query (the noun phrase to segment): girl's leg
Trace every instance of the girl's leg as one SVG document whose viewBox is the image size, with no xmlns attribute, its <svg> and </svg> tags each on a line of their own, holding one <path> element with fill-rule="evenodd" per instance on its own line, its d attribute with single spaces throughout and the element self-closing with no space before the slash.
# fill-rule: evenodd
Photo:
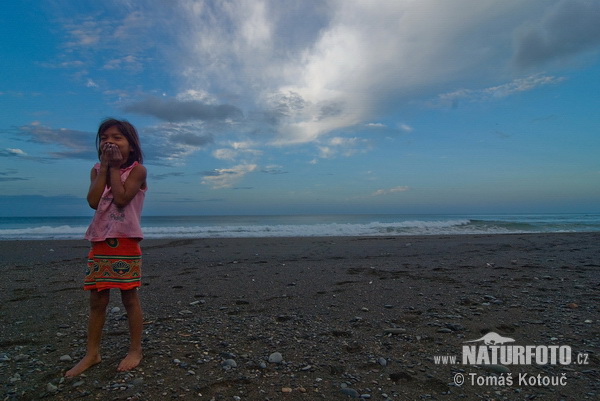
<svg viewBox="0 0 600 401">
<path fill-rule="evenodd" d="M 127 355 L 121 362 L 118 367 L 118 371 L 127 371 L 136 368 L 142 359 L 142 343 L 143 321 L 143 317 L 141 305 L 138 294 L 138 288 L 120 291 L 123 304 L 127 312 L 130 335 L 130 347 Z"/>
<path fill-rule="evenodd" d="M 103 327 L 105 322 L 106 314 L 106 309 L 109 302 L 110 296 L 109 290 L 102 291 L 90 290 L 90 311 L 88 323 L 87 342 L 86 354 L 82 360 L 65 374 L 66 377 L 73 377 L 78 375 L 101 361 L 100 351 L 100 347 Z"/>
</svg>

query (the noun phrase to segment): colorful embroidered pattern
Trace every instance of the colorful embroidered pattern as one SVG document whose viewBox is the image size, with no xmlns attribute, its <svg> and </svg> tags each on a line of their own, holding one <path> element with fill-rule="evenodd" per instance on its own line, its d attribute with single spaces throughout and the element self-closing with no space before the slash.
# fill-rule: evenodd
<svg viewBox="0 0 600 401">
<path fill-rule="evenodd" d="M 123 290 L 129 290 L 140 286 L 142 257 L 138 239 L 122 238 L 117 239 L 110 238 L 105 241 L 99 242 L 92 242 L 92 248 L 88 255 L 88 266 L 84 283 L 84 290 L 96 290 L 101 291 L 105 289 L 116 288 Z"/>
</svg>

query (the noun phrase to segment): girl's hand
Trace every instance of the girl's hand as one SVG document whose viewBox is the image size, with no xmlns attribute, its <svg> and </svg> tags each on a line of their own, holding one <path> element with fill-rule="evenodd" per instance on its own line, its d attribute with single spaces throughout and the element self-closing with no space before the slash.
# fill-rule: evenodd
<svg viewBox="0 0 600 401">
<path fill-rule="evenodd" d="M 110 161 L 110 153 L 109 149 L 112 145 L 108 143 L 106 143 L 101 147 L 100 160 L 101 166 L 108 167 L 109 167 Z"/>
<path fill-rule="evenodd" d="M 107 166 L 112 167 L 117 167 L 117 168 L 121 166 L 123 162 L 123 158 L 120 149 L 115 145 L 110 143 L 106 143 L 102 150 L 102 154 L 101 163 L 105 162 Z"/>
</svg>

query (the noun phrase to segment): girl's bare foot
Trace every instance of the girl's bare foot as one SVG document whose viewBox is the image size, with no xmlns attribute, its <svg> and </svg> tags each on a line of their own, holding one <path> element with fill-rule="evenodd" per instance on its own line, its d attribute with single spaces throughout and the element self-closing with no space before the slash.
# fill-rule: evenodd
<svg viewBox="0 0 600 401">
<path fill-rule="evenodd" d="M 125 358 L 121 361 L 116 371 L 122 372 L 131 370 L 138 366 L 142 359 L 142 351 L 129 351 Z"/>
<path fill-rule="evenodd" d="M 91 355 L 86 354 L 82 360 L 78 363 L 71 369 L 65 373 L 65 377 L 70 378 L 77 376 L 82 373 L 89 368 L 101 362 L 101 358 L 99 354 Z"/>
</svg>

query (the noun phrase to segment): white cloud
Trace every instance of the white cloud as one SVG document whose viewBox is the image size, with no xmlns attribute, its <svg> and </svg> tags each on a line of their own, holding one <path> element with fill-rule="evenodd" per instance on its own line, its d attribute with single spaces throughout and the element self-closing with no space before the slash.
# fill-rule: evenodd
<svg viewBox="0 0 600 401">
<path fill-rule="evenodd" d="M 389 129 L 391 134 L 410 133 L 413 129 L 402 114 L 406 105 L 422 104 L 437 96 L 436 104 L 454 104 L 460 100 L 479 101 L 502 97 L 560 82 L 563 78 L 537 72 L 535 67 L 543 62 L 597 49 L 599 43 L 594 14 L 587 15 L 581 27 L 571 30 L 573 24 L 558 26 L 553 22 L 573 19 L 597 8 L 588 0 L 555 3 L 544 0 L 521 1 L 441 0 L 416 1 L 328 0 L 313 2 L 267 0 L 224 0 L 217 2 L 186 0 L 177 2 L 116 0 L 100 6 L 95 14 L 66 25 L 68 57 L 61 61 L 72 68 L 80 68 L 85 78 L 94 64 L 104 75 L 141 64 L 151 65 L 157 75 L 167 68 L 175 88 L 119 90 L 118 96 L 130 99 L 129 110 L 171 121 L 219 120 L 220 124 L 203 125 L 201 132 L 191 133 L 207 142 L 213 136 L 220 145 L 212 154 L 216 159 L 250 163 L 262 148 L 269 146 L 287 146 L 311 143 L 323 159 L 370 150 L 368 135 L 378 135 L 380 130 Z M 532 43 L 543 43 L 545 53 L 534 59 L 523 58 Z M 242 144 L 252 138 L 256 143 L 246 149 L 224 144 L 233 137 Z M 200 147 L 187 144 L 177 155 L 183 159 Z M 171 91 L 177 95 L 154 98 L 156 92 Z M 93 64 L 87 55 L 94 53 L 100 61 Z M 559 47 L 553 47 L 552 37 L 560 39 Z M 390 116 L 397 115 L 403 120 L 393 121 Z M 524 65 L 531 69 L 526 71 L 516 68 Z M 103 12 L 103 7 L 112 7 L 111 12 Z M 144 101 L 139 92 L 149 95 Z"/>
<path fill-rule="evenodd" d="M 401 123 L 398 126 L 399 129 L 404 132 L 409 133 L 413 131 L 413 128 L 407 124 Z"/>
<path fill-rule="evenodd" d="M 563 77 L 557 77 L 537 74 L 523 78 L 519 78 L 507 83 L 478 90 L 474 89 L 461 89 L 439 95 L 433 105 L 456 105 L 457 102 L 462 100 L 471 101 L 485 101 L 497 98 L 506 97 L 521 92 L 533 90 L 539 87 L 551 84 L 558 84 L 566 79 Z"/>
<path fill-rule="evenodd" d="M 274 145 L 286 145 L 316 142 L 332 132 L 362 124 L 390 111 L 396 110 L 415 98 L 427 99 L 443 88 L 452 89 L 455 83 L 474 77 L 480 82 L 489 82 L 490 78 L 510 73 L 512 67 L 513 37 L 519 29 L 537 18 L 548 5 L 536 0 L 525 7 L 521 1 L 485 2 L 473 0 L 408 2 L 400 1 L 329 0 L 313 8 L 293 2 L 254 0 L 250 1 L 223 1 L 216 7 L 208 7 L 192 1 L 181 3 L 176 13 L 180 20 L 175 29 L 180 53 L 173 60 L 178 70 L 183 72 L 182 90 L 228 94 L 243 109 L 266 109 L 270 114 Z M 515 91 L 516 87 L 498 88 L 495 95 Z M 410 132 L 408 124 L 399 123 L 399 131 Z"/>
<path fill-rule="evenodd" d="M 235 183 L 242 179 L 245 175 L 254 171 L 258 166 L 254 164 L 242 164 L 229 168 L 217 169 L 205 174 L 202 184 L 208 185 L 215 189 L 229 188 Z"/>
<path fill-rule="evenodd" d="M 321 145 L 318 145 L 319 155 L 322 158 L 332 158 L 340 154 L 343 156 L 348 157 L 358 153 L 362 153 L 368 151 L 371 145 L 368 140 L 357 137 L 353 137 L 349 138 L 345 137 L 333 137 L 323 141 L 320 141 Z"/>
<path fill-rule="evenodd" d="M 212 155 L 217 159 L 224 160 L 235 160 L 239 158 L 246 157 L 257 157 L 262 155 L 263 151 L 253 148 L 258 145 L 252 141 L 229 141 L 228 144 L 229 147 L 224 148 L 220 148 L 213 151 Z"/>
<path fill-rule="evenodd" d="M 393 188 L 387 189 L 380 189 L 373 193 L 372 196 L 380 196 L 387 195 L 395 193 L 408 191 L 410 188 L 407 186 L 398 186 Z"/>
<path fill-rule="evenodd" d="M 7 148 L 3 149 L 0 149 L 0 157 L 12 157 L 27 156 L 27 153 L 20 149 L 16 148 Z"/>
</svg>

